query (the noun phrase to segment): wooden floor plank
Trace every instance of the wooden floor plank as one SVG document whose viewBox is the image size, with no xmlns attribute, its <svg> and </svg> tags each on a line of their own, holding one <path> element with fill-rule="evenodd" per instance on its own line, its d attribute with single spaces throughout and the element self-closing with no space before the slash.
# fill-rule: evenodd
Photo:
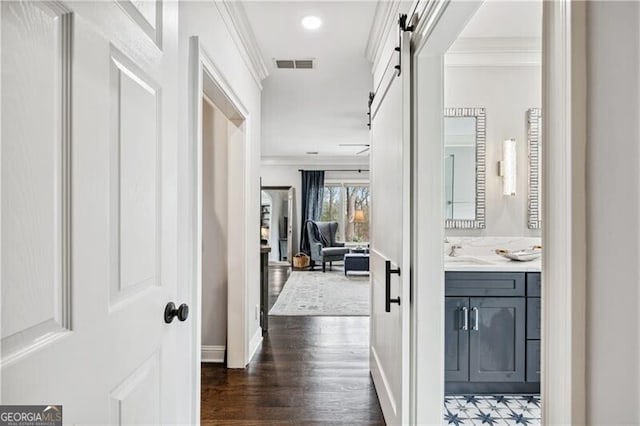
<svg viewBox="0 0 640 426">
<path fill-rule="evenodd" d="M 369 372 L 369 317 L 275 317 L 271 316 L 269 333 L 264 336 L 263 344 L 248 367 L 242 370 L 230 370 L 219 364 L 202 363 L 202 425 L 385 425 L 382 414 Z M 287 267 L 270 268 L 270 307 L 273 306 L 289 274 Z"/>
</svg>

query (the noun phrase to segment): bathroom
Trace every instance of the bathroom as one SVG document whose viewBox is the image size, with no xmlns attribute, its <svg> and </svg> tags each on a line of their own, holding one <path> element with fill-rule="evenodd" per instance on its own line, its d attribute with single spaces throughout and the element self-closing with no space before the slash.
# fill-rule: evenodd
<svg viewBox="0 0 640 426">
<path fill-rule="evenodd" d="M 444 241 L 445 306 L 444 310 L 445 344 L 445 397 L 444 424 L 468 424 L 476 421 L 493 424 L 540 424 L 542 402 L 540 397 L 541 297 L 541 251 L 543 247 L 541 211 L 541 104 L 542 2 L 485 2 L 477 11 L 444 56 L 444 194 L 443 207 L 445 220 Z"/>
</svg>

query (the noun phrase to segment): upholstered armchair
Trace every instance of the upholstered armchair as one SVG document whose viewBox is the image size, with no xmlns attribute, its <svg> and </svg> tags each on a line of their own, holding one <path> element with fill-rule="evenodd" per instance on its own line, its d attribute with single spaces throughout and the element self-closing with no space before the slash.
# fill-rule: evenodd
<svg viewBox="0 0 640 426">
<path fill-rule="evenodd" d="M 328 261 L 331 269 L 333 261 L 343 261 L 345 253 L 349 253 L 349 249 L 345 247 L 345 243 L 336 241 L 336 236 L 338 228 L 338 223 L 334 221 L 332 222 L 307 221 L 307 231 L 310 244 L 311 260 L 312 271 L 316 262 L 322 262 L 323 272 L 326 272 L 326 264 Z"/>
</svg>

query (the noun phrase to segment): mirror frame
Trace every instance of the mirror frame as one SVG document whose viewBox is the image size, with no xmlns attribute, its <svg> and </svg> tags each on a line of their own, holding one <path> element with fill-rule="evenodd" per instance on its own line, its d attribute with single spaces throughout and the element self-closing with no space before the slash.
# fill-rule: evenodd
<svg viewBox="0 0 640 426">
<path fill-rule="evenodd" d="M 541 108 L 530 108 L 527 112 L 528 158 L 529 167 L 528 180 L 528 229 L 541 229 L 542 225 L 541 214 L 539 199 L 541 184 L 539 173 L 540 160 L 539 156 L 541 143 L 540 139 L 541 133 Z"/>
<path fill-rule="evenodd" d="M 486 229 L 485 209 L 486 205 L 486 112 L 485 108 L 445 108 L 444 117 L 472 117 L 476 118 L 476 190 L 475 219 L 445 219 L 445 229 Z M 443 152 L 444 150 L 444 131 L 443 133 Z"/>
</svg>

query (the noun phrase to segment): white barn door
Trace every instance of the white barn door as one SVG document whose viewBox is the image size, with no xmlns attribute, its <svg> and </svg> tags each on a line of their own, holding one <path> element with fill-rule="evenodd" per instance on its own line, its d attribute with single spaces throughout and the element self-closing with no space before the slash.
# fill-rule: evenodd
<svg viewBox="0 0 640 426">
<path fill-rule="evenodd" d="M 176 376 L 190 373 L 190 365 L 176 365 L 177 333 L 190 333 L 190 320 L 165 323 L 163 313 L 168 302 L 175 301 L 177 286 L 176 234 L 177 108 L 177 9 L 170 1 L 116 2 L 1 2 L 2 107 L 1 136 L 2 343 L 2 404 L 62 404 L 65 424 L 175 424 L 177 412 L 189 411 L 188 392 L 176 390 Z"/>
<path fill-rule="evenodd" d="M 407 424 L 409 420 L 410 298 L 410 109 L 410 80 L 409 33 L 402 30 L 400 48 L 397 56 L 400 62 L 394 60 L 390 63 L 372 103 L 371 142 L 371 190 L 372 196 L 371 231 L 371 273 L 372 295 L 370 363 L 372 376 L 387 424 Z M 400 65 L 400 75 L 394 66 Z"/>
</svg>

